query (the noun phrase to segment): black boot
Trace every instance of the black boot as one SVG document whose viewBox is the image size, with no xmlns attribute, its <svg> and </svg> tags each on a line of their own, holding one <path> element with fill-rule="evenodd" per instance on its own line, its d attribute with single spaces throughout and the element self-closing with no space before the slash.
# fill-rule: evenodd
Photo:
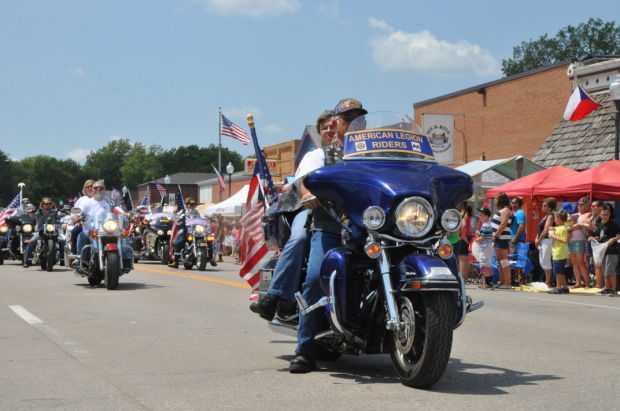
<svg viewBox="0 0 620 411">
<path fill-rule="evenodd" d="M 269 321 L 273 319 L 277 308 L 277 304 L 281 297 L 275 295 L 267 294 L 255 302 L 250 305 L 250 309 L 254 312 L 259 314 L 263 318 Z"/>
</svg>

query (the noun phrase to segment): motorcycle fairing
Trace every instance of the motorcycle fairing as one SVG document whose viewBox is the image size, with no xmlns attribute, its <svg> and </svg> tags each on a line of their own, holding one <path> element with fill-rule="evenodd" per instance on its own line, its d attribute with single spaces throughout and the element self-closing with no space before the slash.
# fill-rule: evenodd
<svg viewBox="0 0 620 411">
<path fill-rule="evenodd" d="M 362 226 L 362 215 L 365 209 L 371 206 L 380 206 L 388 216 L 391 208 L 396 206 L 401 198 L 415 195 L 424 197 L 434 204 L 436 216 L 440 216 L 442 212 L 469 198 L 473 193 L 471 177 L 467 174 L 454 169 L 432 163 L 409 161 L 359 161 L 344 161 L 340 163 L 320 168 L 309 174 L 304 181 L 305 186 L 319 198 L 333 201 L 357 226 Z"/>
<path fill-rule="evenodd" d="M 445 261 L 432 256 L 421 254 L 409 254 L 403 258 L 401 262 L 393 268 L 400 279 L 400 291 L 426 291 L 431 290 L 454 291 L 459 291 L 459 285 L 458 280 L 449 266 Z"/>
</svg>

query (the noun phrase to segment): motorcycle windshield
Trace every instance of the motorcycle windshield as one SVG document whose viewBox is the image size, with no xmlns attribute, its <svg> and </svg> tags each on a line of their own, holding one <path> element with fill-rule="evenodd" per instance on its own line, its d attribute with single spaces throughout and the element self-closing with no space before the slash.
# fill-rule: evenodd
<svg viewBox="0 0 620 411">
<path fill-rule="evenodd" d="M 435 160 L 427 138 L 414 123 L 405 116 L 388 113 L 374 113 L 359 117 L 352 122 L 345 136 L 345 144 L 342 162 L 320 168 L 309 174 L 304 181 L 305 186 L 321 200 L 330 200 L 357 225 L 362 226 L 362 214 L 369 206 L 380 206 L 388 216 L 403 199 L 412 196 L 421 196 L 428 200 L 434 208 L 435 215 L 440 215 L 444 211 L 469 198 L 473 192 L 473 183 L 470 176 L 454 169 L 437 164 Z"/>
<path fill-rule="evenodd" d="M 414 122 L 406 116 L 390 112 L 377 112 L 356 118 L 350 125 L 348 130 L 344 137 L 343 161 L 376 159 L 414 161 L 422 161 L 435 162 L 435 158 L 428 138 Z"/>
<path fill-rule="evenodd" d="M 203 225 L 208 226 L 209 224 L 209 219 L 205 218 L 193 218 L 191 219 L 187 219 L 186 221 L 186 225 L 190 226 L 191 225 Z"/>
</svg>

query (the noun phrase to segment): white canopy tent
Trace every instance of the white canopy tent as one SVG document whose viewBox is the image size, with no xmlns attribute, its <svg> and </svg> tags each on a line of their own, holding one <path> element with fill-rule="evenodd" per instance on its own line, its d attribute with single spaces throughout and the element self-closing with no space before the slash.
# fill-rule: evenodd
<svg viewBox="0 0 620 411">
<path fill-rule="evenodd" d="M 244 185 L 242 189 L 229 198 L 217 204 L 211 206 L 206 209 L 206 216 L 212 216 L 213 214 L 232 215 L 242 215 L 245 203 L 246 202 L 249 189 L 249 185 Z"/>
</svg>

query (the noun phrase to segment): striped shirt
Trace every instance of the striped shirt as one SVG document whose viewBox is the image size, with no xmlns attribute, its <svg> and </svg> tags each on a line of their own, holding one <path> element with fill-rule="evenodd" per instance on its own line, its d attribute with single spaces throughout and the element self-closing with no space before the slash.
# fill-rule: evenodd
<svg viewBox="0 0 620 411">
<path fill-rule="evenodd" d="M 513 216 L 512 214 L 509 214 L 507 223 L 502 232 L 498 237 L 498 239 L 503 240 L 511 240 L 511 233 L 510 229 Z M 501 216 L 499 211 L 496 211 L 491 220 L 492 229 L 494 234 L 496 233 L 501 223 Z"/>
</svg>

